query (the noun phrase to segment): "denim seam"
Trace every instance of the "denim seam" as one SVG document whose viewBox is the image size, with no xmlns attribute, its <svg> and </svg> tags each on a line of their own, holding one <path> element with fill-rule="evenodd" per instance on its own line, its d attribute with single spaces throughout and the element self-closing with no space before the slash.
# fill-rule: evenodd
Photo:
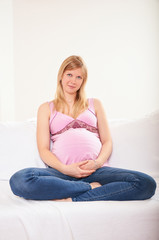
<svg viewBox="0 0 159 240">
<path fill-rule="evenodd" d="M 106 196 L 106 195 L 109 196 L 110 196 L 122 193 L 127 191 L 131 189 L 131 190 L 135 188 L 136 186 L 134 185 L 136 185 L 134 182 L 133 186 L 130 187 L 126 189 L 119 191 L 117 191 L 113 193 L 109 194 L 101 195 L 98 197 L 99 196 L 93 197 L 92 197 L 86 200 L 86 198 L 82 199 L 87 201 L 94 200 L 98 200 Z M 75 201 L 78 201 L 76 197 L 71 200 L 75 199 Z"/>
<path fill-rule="evenodd" d="M 92 190 L 92 188 L 90 184 L 86 182 L 83 183 L 86 183 L 88 185 L 89 189 L 88 191 Z M 76 202 L 76 198 L 81 195 L 80 193 L 77 197 L 73 197 L 72 200 L 74 201 L 75 200 Z M 84 194 L 83 192 L 82 194 Z M 87 191 L 86 190 L 86 192 L 87 192 Z"/>
</svg>

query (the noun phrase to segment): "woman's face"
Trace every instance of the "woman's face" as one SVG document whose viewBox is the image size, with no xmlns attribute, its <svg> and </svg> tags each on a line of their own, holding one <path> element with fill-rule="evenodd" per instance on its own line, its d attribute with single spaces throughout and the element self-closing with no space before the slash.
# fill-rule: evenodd
<svg viewBox="0 0 159 240">
<path fill-rule="evenodd" d="M 64 93 L 71 94 L 75 94 L 80 88 L 83 82 L 83 73 L 81 68 L 77 68 L 79 69 L 67 70 L 65 71 L 62 77 L 62 85 Z"/>
</svg>

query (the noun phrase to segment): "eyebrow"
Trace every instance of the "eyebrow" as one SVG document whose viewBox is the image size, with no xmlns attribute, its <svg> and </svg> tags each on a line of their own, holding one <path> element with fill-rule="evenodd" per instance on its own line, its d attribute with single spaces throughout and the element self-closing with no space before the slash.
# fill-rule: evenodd
<svg viewBox="0 0 159 240">
<path fill-rule="evenodd" d="M 70 69 L 70 71 L 68 70 L 66 70 L 65 73 L 67 74 L 71 74 L 72 75 L 73 74 Z M 79 75 L 76 76 L 79 77 L 83 78 L 83 74 Z"/>
</svg>

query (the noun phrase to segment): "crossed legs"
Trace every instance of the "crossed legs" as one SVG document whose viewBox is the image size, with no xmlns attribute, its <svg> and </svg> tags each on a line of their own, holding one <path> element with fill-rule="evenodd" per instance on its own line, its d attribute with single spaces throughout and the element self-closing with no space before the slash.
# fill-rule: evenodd
<svg viewBox="0 0 159 240">
<path fill-rule="evenodd" d="M 142 200 L 150 198 L 155 194 L 156 184 L 153 178 L 146 174 L 140 172 L 116 168 L 108 167 L 102 167 L 95 172 L 91 175 L 85 178 L 79 179 L 75 178 L 65 175 L 58 171 L 54 169 L 50 168 L 27 168 L 19 171 L 12 176 L 10 180 L 10 185 L 12 190 L 14 194 L 27 199 L 40 200 L 54 200 L 71 201 L 99 201 L 116 200 L 120 201 L 129 200 Z"/>
</svg>

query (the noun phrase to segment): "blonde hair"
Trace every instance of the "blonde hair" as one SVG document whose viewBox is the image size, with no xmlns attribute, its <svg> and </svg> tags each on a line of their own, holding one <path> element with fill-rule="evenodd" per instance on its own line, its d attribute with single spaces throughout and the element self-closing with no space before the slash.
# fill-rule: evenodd
<svg viewBox="0 0 159 240">
<path fill-rule="evenodd" d="M 54 103 L 54 106 L 57 111 L 61 111 L 63 114 L 66 106 L 69 112 L 69 107 L 65 99 L 62 85 L 61 80 L 65 71 L 67 70 L 71 70 L 81 68 L 83 73 L 83 80 L 82 84 L 80 88 L 77 92 L 75 102 L 73 108 L 73 112 L 72 117 L 76 118 L 78 115 L 88 107 L 88 105 L 85 93 L 85 86 L 87 81 L 87 77 L 88 75 L 86 66 L 83 60 L 80 56 L 77 56 L 73 55 L 64 60 L 59 70 L 57 80 L 57 86 Z"/>
</svg>

